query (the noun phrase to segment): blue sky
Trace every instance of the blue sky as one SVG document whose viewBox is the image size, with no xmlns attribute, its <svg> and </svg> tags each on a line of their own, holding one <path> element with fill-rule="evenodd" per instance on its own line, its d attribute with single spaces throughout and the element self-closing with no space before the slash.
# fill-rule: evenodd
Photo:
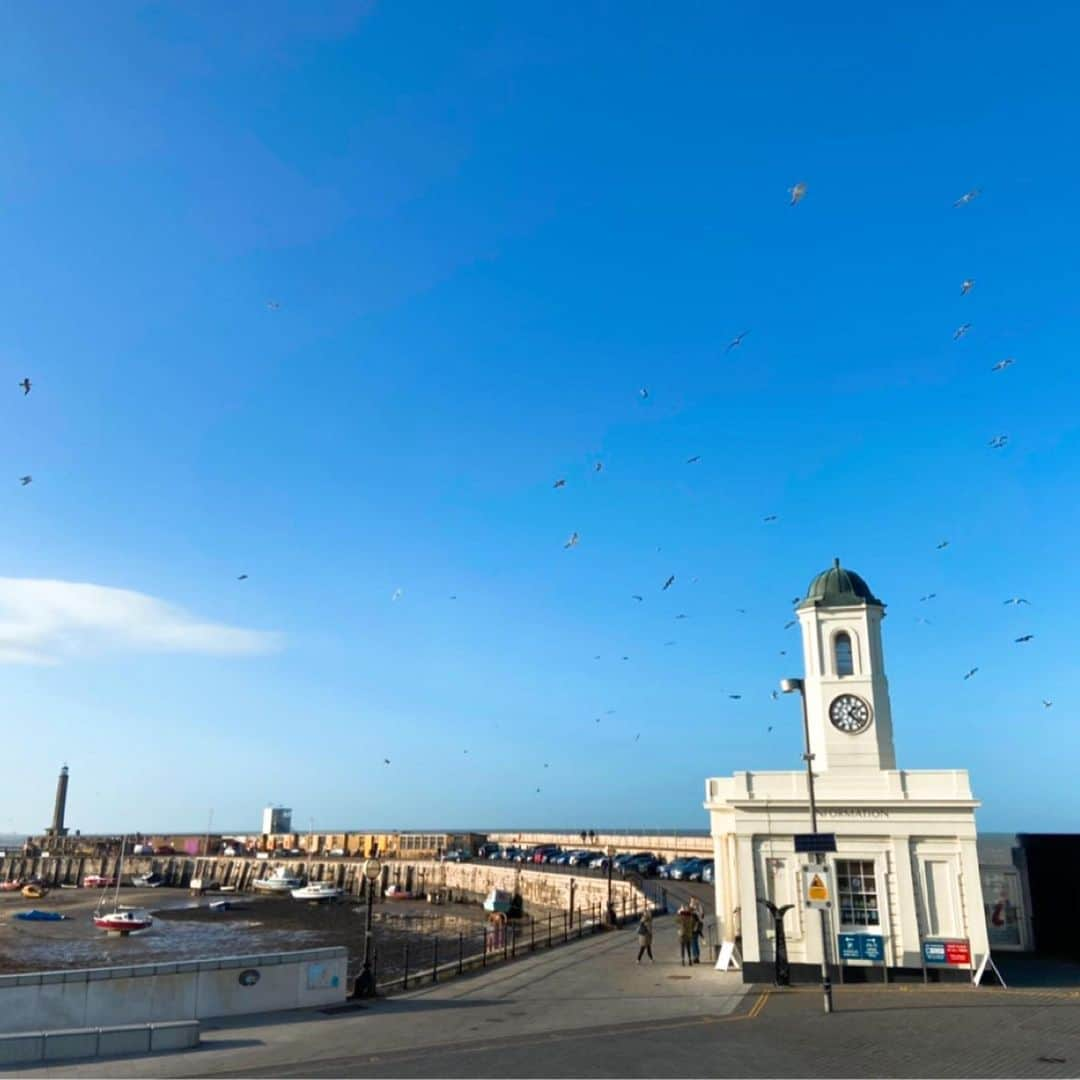
<svg viewBox="0 0 1080 1080">
<path fill-rule="evenodd" d="M 1080 101 L 1072 50 L 1080 19 L 1067 5 L 911 8 L 609 4 L 259 4 L 111 4 L 86 21 L 76 10 L 24 5 L 5 16 L 0 163 L 0 451 L 7 477 L 0 553 L 0 640 L 7 732 L 1 830 L 44 827 L 60 762 L 72 766 L 69 824 L 83 829 L 166 828 L 254 828 L 264 802 L 285 802 L 304 826 L 704 827 L 703 778 L 745 768 L 799 768 L 798 706 L 768 697 L 778 678 L 802 670 L 789 603 L 838 554 L 889 604 L 884 637 L 901 766 L 971 768 L 983 829 L 1071 830 L 1076 820 L 1075 558 L 1080 460 L 1074 122 Z M 809 194 L 793 209 L 786 190 L 800 180 Z"/>
</svg>

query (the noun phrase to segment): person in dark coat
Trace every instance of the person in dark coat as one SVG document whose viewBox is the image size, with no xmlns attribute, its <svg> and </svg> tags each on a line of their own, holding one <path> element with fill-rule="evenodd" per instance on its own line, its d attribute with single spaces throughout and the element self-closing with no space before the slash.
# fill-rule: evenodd
<svg viewBox="0 0 1080 1080">
<path fill-rule="evenodd" d="M 651 947 L 653 938 L 652 913 L 647 909 L 642 915 L 636 932 L 639 946 L 639 950 L 636 963 L 641 963 L 643 955 L 647 954 L 651 962 L 655 962 Z"/>
<path fill-rule="evenodd" d="M 678 910 L 675 917 L 680 949 L 680 960 L 682 967 L 692 962 L 692 945 L 695 916 L 688 906 L 684 904 Z"/>
</svg>

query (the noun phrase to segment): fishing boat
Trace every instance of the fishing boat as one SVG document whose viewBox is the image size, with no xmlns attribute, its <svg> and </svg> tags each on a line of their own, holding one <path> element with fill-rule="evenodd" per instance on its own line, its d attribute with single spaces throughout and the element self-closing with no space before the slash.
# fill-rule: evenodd
<svg viewBox="0 0 1080 1080">
<path fill-rule="evenodd" d="M 303 882 L 301 878 L 290 874 L 286 867 L 276 867 L 268 876 L 253 882 L 252 887 L 257 891 L 275 893 L 289 892 L 302 886 Z"/>
<path fill-rule="evenodd" d="M 314 882 L 302 887 L 291 890 L 291 895 L 293 899 L 302 901 L 315 902 L 335 901 L 341 899 L 343 890 L 329 882 Z"/>
<path fill-rule="evenodd" d="M 28 883 L 22 887 L 21 892 L 23 896 L 29 899 L 40 899 L 47 895 L 49 889 L 43 886 L 35 883 Z"/>
<path fill-rule="evenodd" d="M 400 884 L 394 883 L 389 886 L 384 894 L 386 900 L 393 901 L 413 900 L 413 894 Z"/>
<path fill-rule="evenodd" d="M 126 836 L 122 842 L 116 877 L 116 891 L 112 911 L 103 911 L 102 906 L 105 901 L 106 894 L 104 891 L 93 918 L 94 925 L 107 933 L 125 936 L 131 933 L 147 929 L 153 924 L 153 919 L 149 912 L 138 908 L 122 907 L 119 903 L 119 895 Z"/>
<path fill-rule="evenodd" d="M 148 887 L 155 888 L 164 885 L 164 877 L 155 871 L 151 871 L 148 873 L 132 877 L 132 885 L 138 887 Z"/>
<path fill-rule="evenodd" d="M 483 904 L 483 909 L 488 912 L 509 913 L 513 905 L 513 894 L 508 891 L 493 888 L 487 896 Z"/>
<path fill-rule="evenodd" d="M 70 917 L 58 912 L 50 912 L 33 909 L 29 911 L 15 913 L 14 918 L 26 921 L 46 922 L 63 921 L 69 919 Z"/>
<path fill-rule="evenodd" d="M 116 877 L 98 874 L 91 874 L 85 876 L 82 881 L 83 888 L 111 888 L 116 887 L 118 880 Z"/>
<path fill-rule="evenodd" d="M 0 892 L 13 892 L 21 890 L 24 884 L 24 883 L 20 878 L 8 881 L 0 882 Z"/>
</svg>

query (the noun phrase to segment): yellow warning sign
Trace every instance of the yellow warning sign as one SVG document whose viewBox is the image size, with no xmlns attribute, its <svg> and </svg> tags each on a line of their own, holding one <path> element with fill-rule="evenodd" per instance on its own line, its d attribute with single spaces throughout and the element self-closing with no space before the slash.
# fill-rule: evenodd
<svg viewBox="0 0 1080 1080">
<path fill-rule="evenodd" d="M 828 902 L 828 888 L 820 874 L 815 873 L 810 880 L 808 887 L 808 900 L 812 902 Z"/>
</svg>

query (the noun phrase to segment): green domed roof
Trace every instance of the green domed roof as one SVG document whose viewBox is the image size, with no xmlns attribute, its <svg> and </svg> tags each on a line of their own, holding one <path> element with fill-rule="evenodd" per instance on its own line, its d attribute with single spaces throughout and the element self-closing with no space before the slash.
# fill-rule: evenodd
<svg viewBox="0 0 1080 1080">
<path fill-rule="evenodd" d="M 839 559 L 834 559 L 834 565 L 816 576 L 810 584 L 805 598 L 800 602 L 799 607 L 813 604 L 826 607 L 854 605 L 864 603 L 884 606 L 882 602 L 874 595 L 865 580 L 855 572 L 842 568 Z"/>
</svg>

